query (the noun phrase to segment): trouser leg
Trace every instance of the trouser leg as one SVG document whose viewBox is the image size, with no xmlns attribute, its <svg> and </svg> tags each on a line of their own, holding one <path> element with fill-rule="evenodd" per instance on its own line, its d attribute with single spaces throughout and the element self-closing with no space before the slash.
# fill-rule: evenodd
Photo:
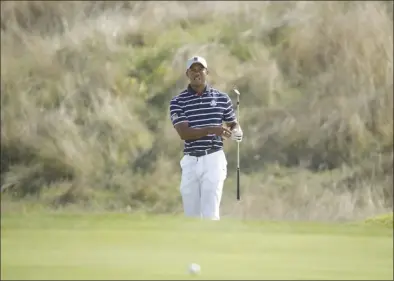
<svg viewBox="0 0 394 281">
<path fill-rule="evenodd" d="M 188 217 L 201 217 L 200 192 L 200 181 L 196 173 L 197 163 L 196 159 L 185 155 L 181 162 L 182 174 L 181 178 L 180 191 L 182 198 L 182 202 L 184 211 L 184 215 Z"/>
<path fill-rule="evenodd" d="M 227 162 L 223 150 L 215 153 L 208 155 L 204 158 L 204 171 L 201 184 L 201 207 L 202 217 L 207 219 L 216 220 L 220 220 L 220 206 L 222 195 L 224 182 L 227 175 Z"/>
<path fill-rule="evenodd" d="M 218 180 L 214 181 L 207 179 L 202 182 L 201 206 L 202 216 L 204 218 L 214 220 L 220 220 L 220 206 L 224 181 L 222 180 Z"/>
</svg>

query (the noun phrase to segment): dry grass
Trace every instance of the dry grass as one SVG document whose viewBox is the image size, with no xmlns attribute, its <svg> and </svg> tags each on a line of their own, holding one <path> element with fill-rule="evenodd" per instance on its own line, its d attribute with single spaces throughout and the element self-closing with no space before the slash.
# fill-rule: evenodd
<svg viewBox="0 0 394 281">
<path fill-rule="evenodd" d="M 243 94 L 241 118 L 246 137 L 242 145 L 242 161 L 244 200 L 234 211 L 247 217 L 301 219 L 347 219 L 375 214 L 392 207 L 393 107 L 393 26 L 392 9 L 384 2 L 231 2 L 158 2 L 82 2 L 9 1 L 1 3 L 1 91 L 1 133 L 2 191 L 22 201 L 33 195 L 36 201 L 50 206 L 59 204 L 98 205 L 106 209 L 130 207 L 158 212 L 179 212 L 180 203 L 178 195 L 179 169 L 178 163 L 182 146 L 168 119 L 168 100 L 186 85 L 183 67 L 185 58 L 196 53 L 206 56 L 211 66 L 211 83 L 227 92 L 236 84 Z M 223 206 L 225 214 L 233 214 L 233 174 L 235 145 L 229 142 L 226 146 L 230 171 Z"/>
</svg>

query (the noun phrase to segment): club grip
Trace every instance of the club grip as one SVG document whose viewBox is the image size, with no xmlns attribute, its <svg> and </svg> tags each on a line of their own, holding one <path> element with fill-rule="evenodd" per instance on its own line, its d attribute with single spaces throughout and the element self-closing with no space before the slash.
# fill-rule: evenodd
<svg viewBox="0 0 394 281">
<path fill-rule="evenodd" d="M 240 200 L 240 169 L 238 166 L 237 171 L 237 200 Z"/>
</svg>

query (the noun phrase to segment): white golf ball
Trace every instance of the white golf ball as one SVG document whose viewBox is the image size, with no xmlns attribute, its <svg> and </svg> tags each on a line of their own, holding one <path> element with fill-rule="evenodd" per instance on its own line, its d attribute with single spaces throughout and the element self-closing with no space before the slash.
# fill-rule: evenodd
<svg viewBox="0 0 394 281">
<path fill-rule="evenodd" d="M 199 265 L 195 263 L 191 263 L 189 266 L 189 273 L 195 275 L 200 273 L 201 269 L 200 265 Z"/>
</svg>

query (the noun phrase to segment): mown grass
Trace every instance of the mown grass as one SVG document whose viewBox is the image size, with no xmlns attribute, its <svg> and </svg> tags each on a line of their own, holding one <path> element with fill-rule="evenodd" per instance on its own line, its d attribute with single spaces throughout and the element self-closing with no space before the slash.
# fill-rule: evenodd
<svg viewBox="0 0 394 281">
<path fill-rule="evenodd" d="M 168 115 L 168 101 L 185 87 L 184 62 L 191 55 L 197 54 L 207 57 L 211 70 L 210 81 L 214 87 L 229 92 L 235 84 L 242 93 L 240 116 L 245 135 L 241 148 L 242 202 L 234 207 L 235 144 L 226 141 L 229 173 L 223 205 L 223 216 L 324 220 L 354 219 L 387 212 L 393 205 L 392 169 L 393 149 L 393 15 L 389 2 L 230 2 L 141 2 L 86 2 L 7 1 L 1 3 L 1 106 L 1 172 L 2 212 L 17 201 L 32 202 L 54 208 L 62 208 L 69 204 L 85 209 L 118 210 L 128 208 L 158 213 L 177 213 L 181 208 L 178 190 L 180 177 L 179 160 L 182 154 L 182 144 L 171 125 Z"/>
<path fill-rule="evenodd" d="M 393 273 L 392 228 L 375 226 L 371 227 L 361 224 L 334 224 L 312 223 L 239 221 L 230 219 L 216 222 L 183 219 L 178 217 L 119 214 L 98 214 L 64 213 L 44 214 L 40 212 L 33 212 L 23 215 L 3 215 L 1 223 L 2 238 L 1 243 L 1 279 L 55 279 L 59 280 L 86 279 L 147 279 L 154 280 L 185 279 L 258 280 L 265 279 L 364 280 L 391 280 Z M 188 265 L 193 262 L 200 264 L 202 269 L 200 276 L 190 276 L 187 271 Z"/>
</svg>

